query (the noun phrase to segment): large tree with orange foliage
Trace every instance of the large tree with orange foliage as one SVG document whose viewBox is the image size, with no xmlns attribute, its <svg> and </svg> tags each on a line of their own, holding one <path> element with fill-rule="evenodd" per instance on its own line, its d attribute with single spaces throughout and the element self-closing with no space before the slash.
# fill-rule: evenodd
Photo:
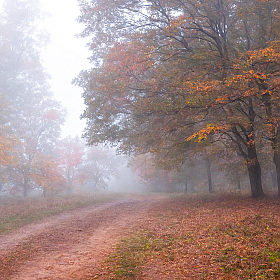
<svg viewBox="0 0 280 280">
<path fill-rule="evenodd" d="M 277 40 L 279 36 L 279 2 L 274 0 L 251 0 L 247 1 L 233 0 L 191 0 L 109 1 L 80 1 L 81 13 L 80 22 L 86 25 L 82 36 L 92 36 L 90 47 L 95 67 L 88 71 L 83 71 L 75 82 L 84 89 L 84 97 L 87 107 L 83 116 L 88 122 L 85 136 L 90 144 L 101 142 L 121 143 L 122 151 L 140 153 L 151 152 L 161 156 L 165 155 L 173 160 L 174 165 L 183 164 L 190 148 L 190 140 L 202 142 L 207 139 L 211 142 L 223 139 L 230 140 L 238 152 L 245 160 L 249 173 L 252 194 L 256 197 L 263 196 L 261 177 L 261 167 L 259 163 L 256 145 L 263 126 L 270 127 L 272 122 L 269 118 L 269 102 L 264 99 L 265 94 L 261 88 L 264 84 L 254 76 L 254 66 L 249 64 L 253 60 L 254 52 L 267 50 L 270 46 L 267 42 Z"/>
</svg>

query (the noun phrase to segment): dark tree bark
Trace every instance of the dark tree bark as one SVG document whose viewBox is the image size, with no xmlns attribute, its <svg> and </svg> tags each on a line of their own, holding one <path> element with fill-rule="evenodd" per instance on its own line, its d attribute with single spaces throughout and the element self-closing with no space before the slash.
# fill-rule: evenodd
<svg viewBox="0 0 280 280">
<path fill-rule="evenodd" d="M 276 150 L 274 152 L 274 163 L 276 167 L 277 185 L 278 187 L 278 195 L 280 198 L 280 152 Z"/>
<path fill-rule="evenodd" d="M 211 162 L 209 158 L 206 158 L 206 167 L 207 177 L 208 183 L 209 193 L 213 192 L 213 186 L 211 172 Z"/>
<path fill-rule="evenodd" d="M 277 172 L 271 171 L 270 174 L 272 182 L 272 187 L 273 189 L 277 189 L 278 188 L 277 181 Z"/>
<path fill-rule="evenodd" d="M 266 112 L 267 122 L 270 126 L 269 132 L 270 138 L 272 145 L 273 154 L 273 159 L 276 169 L 277 182 L 278 190 L 278 195 L 280 198 L 280 145 L 280 139 L 279 124 L 274 122 L 273 119 L 271 95 L 268 93 L 266 93 L 262 95 L 262 100 L 265 106 Z M 260 90 L 268 90 L 269 88 L 268 84 L 264 81 L 260 80 L 258 84 Z"/>
<path fill-rule="evenodd" d="M 248 158 L 247 162 L 246 162 L 249 175 L 251 190 L 252 196 L 256 198 L 259 197 L 263 197 L 264 193 L 262 187 L 261 171 L 261 167 L 258 160 L 255 147 L 250 146 L 249 148 L 248 146 Z"/>
<path fill-rule="evenodd" d="M 255 198 L 265 196 L 262 188 L 261 167 L 258 158 L 256 148 L 255 137 L 254 126 L 253 126 L 255 115 L 253 108 L 251 105 L 252 101 L 250 99 L 248 105 L 249 109 L 248 115 L 250 119 L 251 124 L 245 127 L 239 124 L 232 127 L 232 131 L 236 140 L 232 139 L 236 143 L 239 150 L 241 156 L 245 158 L 248 171 L 252 196 Z"/>
<path fill-rule="evenodd" d="M 237 180 L 237 190 L 241 192 L 241 185 L 240 178 L 238 175 Z"/>
<path fill-rule="evenodd" d="M 271 132 L 270 132 L 272 135 L 272 145 L 273 155 L 273 159 L 276 169 L 276 174 L 278 190 L 278 195 L 280 198 L 280 136 L 279 129 L 278 125 L 274 127 L 273 127 Z"/>
<path fill-rule="evenodd" d="M 187 193 L 188 191 L 188 175 L 186 175 L 185 180 L 185 185 L 184 192 Z"/>
</svg>

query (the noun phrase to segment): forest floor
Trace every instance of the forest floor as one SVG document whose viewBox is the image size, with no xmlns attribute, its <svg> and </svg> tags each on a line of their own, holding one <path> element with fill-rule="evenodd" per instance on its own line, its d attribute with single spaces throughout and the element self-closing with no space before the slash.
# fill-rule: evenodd
<svg viewBox="0 0 280 280">
<path fill-rule="evenodd" d="M 224 196 L 142 195 L 133 195 L 105 201 L 62 212 L 7 231 L 0 235 L 0 279 L 18 279 L 22 280 L 37 279 L 171 279 L 280 279 L 280 198 L 270 197 L 255 200 L 247 196 L 228 195 Z M 0 208 L 0 220 L 5 216 L 5 210 L 11 214 L 11 209 L 7 206 Z M 22 212 L 27 207 L 22 205 Z M 21 211 L 19 205 L 16 211 Z"/>
</svg>

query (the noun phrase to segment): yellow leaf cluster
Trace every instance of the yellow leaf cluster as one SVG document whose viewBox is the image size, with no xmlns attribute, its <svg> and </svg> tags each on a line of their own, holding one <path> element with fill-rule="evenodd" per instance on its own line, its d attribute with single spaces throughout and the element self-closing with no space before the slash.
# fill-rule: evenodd
<svg viewBox="0 0 280 280">
<path fill-rule="evenodd" d="M 226 129 L 226 126 L 219 125 L 209 124 L 206 128 L 202 129 L 194 134 L 187 138 L 187 141 L 195 140 L 194 141 L 199 143 L 207 139 L 209 135 L 214 134 L 220 133 Z"/>
</svg>

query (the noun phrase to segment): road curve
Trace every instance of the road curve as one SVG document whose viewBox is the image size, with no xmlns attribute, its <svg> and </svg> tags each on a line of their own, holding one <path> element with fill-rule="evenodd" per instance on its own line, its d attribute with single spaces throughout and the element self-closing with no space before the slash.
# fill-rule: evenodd
<svg viewBox="0 0 280 280">
<path fill-rule="evenodd" d="M 67 280 L 72 279 L 103 279 L 98 277 L 101 273 L 103 268 L 102 263 L 113 249 L 118 240 L 135 229 L 147 219 L 147 211 L 162 198 L 158 197 L 147 197 L 133 196 L 129 199 L 116 201 L 96 206 L 91 206 L 66 212 L 43 220 L 39 222 L 23 227 L 8 235 L 0 236 L 0 279 L 36 280 L 41 279 L 63 279 Z"/>
</svg>

